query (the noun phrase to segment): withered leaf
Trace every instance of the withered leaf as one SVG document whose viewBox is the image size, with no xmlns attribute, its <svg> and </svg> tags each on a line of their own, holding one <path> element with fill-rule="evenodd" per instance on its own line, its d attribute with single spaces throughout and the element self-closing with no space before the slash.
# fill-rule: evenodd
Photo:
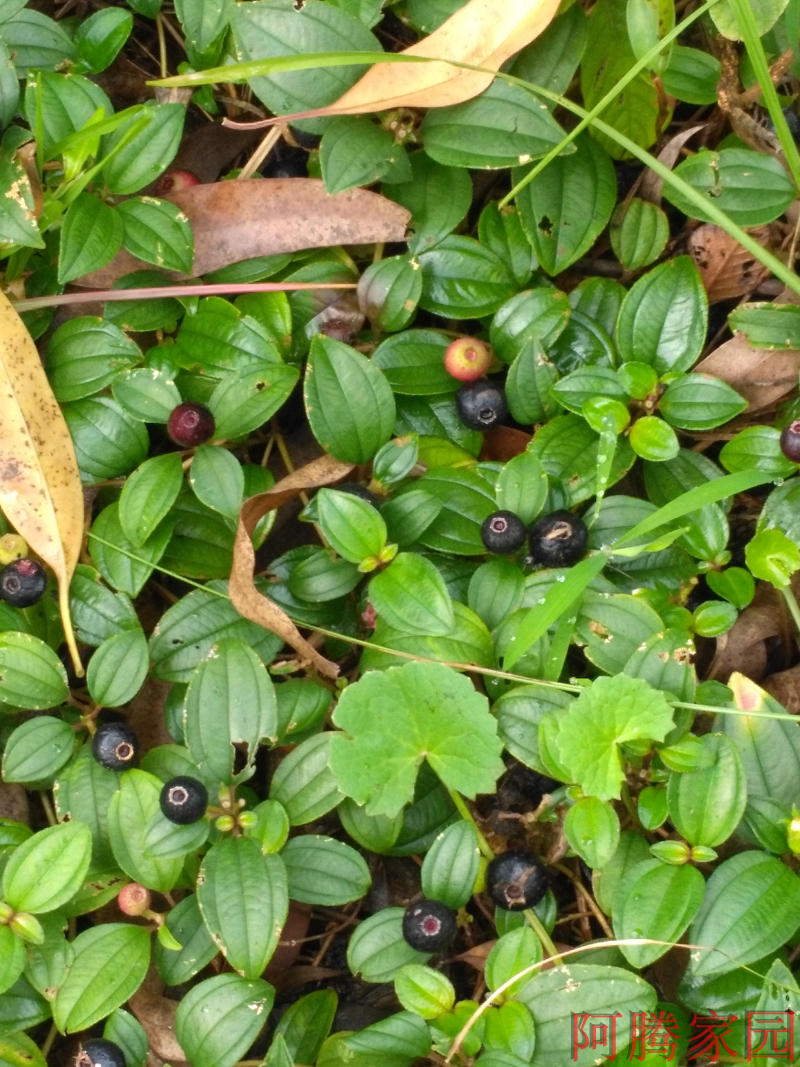
<svg viewBox="0 0 800 1067">
<path fill-rule="evenodd" d="M 334 679 L 338 674 L 338 665 L 323 656 L 306 640 L 286 613 L 256 588 L 254 581 L 255 556 L 251 536 L 257 522 L 263 515 L 294 498 L 303 490 L 331 484 L 341 480 L 353 469 L 353 465 L 340 462 L 329 455 L 323 455 L 280 480 L 272 489 L 249 498 L 242 505 L 234 544 L 233 563 L 228 589 L 231 601 L 241 615 L 278 635 L 304 659 L 309 661 L 321 675 Z"/>
<path fill-rule="evenodd" d="M 83 673 L 69 612 L 69 583 L 79 557 L 84 525 L 84 504 L 78 466 L 68 428 L 49 384 L 34 342 L 8 298 L 0 291 L 0 507 L 8 520 L 35 553 L 51 567 L 58 581 L 59 606 L 67 644 L 77 673 Z"/>
<path fill-rule="evenodd" d="M 194 237 L 194 256 L 192 276 L 197 277 L 245 259 L 312 248 L 403 241 L 411 214 L 405 208 L 367 189 L 353 188 L 331 196 L 320 179 L 289 178 L 214 182 L 190 187 L 164 197 L 177 205 L 189 219 Z M 103 288 L 112 284 L 115 279 L 147 265 L 123 250 L 106 266 L 78 280 L 81 285 Z"/>
<path fill-rule="evenodd" d="M 755 259 L 752 254 L 721 228 L 713 224 L 704 224 L 697 227 L 690 235 L 688 241 L 688 250 L 698 268 L 710 304 L 752 293 L 770 272 Z M 762 226 L 748 231 L 762 246 L 769 247 L 770 239 L 770 226 Z"/>
</svg>

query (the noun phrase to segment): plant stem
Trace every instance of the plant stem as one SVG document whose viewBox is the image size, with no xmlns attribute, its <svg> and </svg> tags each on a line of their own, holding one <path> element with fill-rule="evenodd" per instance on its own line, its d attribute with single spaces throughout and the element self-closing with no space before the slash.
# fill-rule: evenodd
<svg viewBox="0 0 800 1067">
<path fill-rule="evenodd" d="M 780 588 L 780 592 L 789 611 L 798 633 L 800 635 L 800 607 L 791 586 L 787 586 Z"/>
<path fill-rule="evenodd" d="M 523 913 L 528 924 L 537 936 L 541 944 L 546 956 L 551 957 L 556 964 L 561 962 L 559 953 L 543 924 L 533 908 L 527 908 Z"/>
<path fill-rule="evenodd" d="M 480 830 L 472 814 L 460 794 L 455 790 L 446 787 L 449 795 L 459 813 L 464 820 L 470 822 L 473 826 L 477 836 L 478 846 L 481 853 L 487 860 L 491 861 L 495 856 L 494 852 L 486 839 Z"/>
</svg>

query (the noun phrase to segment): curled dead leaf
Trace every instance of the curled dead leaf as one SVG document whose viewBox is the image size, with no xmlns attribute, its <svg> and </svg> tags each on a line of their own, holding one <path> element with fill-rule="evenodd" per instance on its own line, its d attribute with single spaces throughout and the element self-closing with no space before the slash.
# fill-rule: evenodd
<svg viewBox="0 0 800 1067">
<path fill-rule="evenodd" d="M 290 178 L 216 182 L 192 186 L 165 197 L 178 206 L 190 221 L 194 239 L 193 277 L 198 277 L 245 259 L 313 248 L 404 241 L 410 211 L 376 193 L 362 188 L 354 188 L 332 195 L 326 192 L 322 180 L 316 179 Z M 123 275 L 148 266 L 123 249 L 107 266 L 79 279 L 79 284 L 94 288 L 105 288 Z M 172 277 L 185 277 L 173 272 Z"/>
<path fill-rule="evenodd" d="M 753 255 L 721 228 L 712 224 L 702 224 L 689 235 L 688 250 L 698 268 L 710 303 L 742 296 L 753 292 L 770 272 L 754 259 Z M 769 247 L 771 230 L 768 225 L 747 230 L 763 247 Z"/>
<path fill-rule="evenodd" d="M 343 463 L 327 455 L 323 455 L 280 480 L 271 490 L 248 498 L 242 505 L 234 544 L 233 563 L 228 589 L 232 603 L 240 614 L 276 634 L 325 677 L 334 678 L 338 675 L 339 666 L 320 654 L 302 635 L 297 627 L 282 609 L 256 588 L 254 580 L 255 554 L 251 538 L 255 525 L 262 516 L 292 499 L 304 490 L 332 484 L 344 478 L 353 468 L 352 464 Z"/>
<path fill-rule="evenodd" d="M 84 505 L 78 465 L 68 428 L 50 386 L 35 345 L 24 324 L 5 294 L 0 293 L 0 507 L 8 520 L 36 554 L 51 567 L 58 581 L 59 607 L 66 640 L 76 672 L 83 673 L 69 612 L 69 584 L 79 557 L 84 527 Z"/>
</svg>

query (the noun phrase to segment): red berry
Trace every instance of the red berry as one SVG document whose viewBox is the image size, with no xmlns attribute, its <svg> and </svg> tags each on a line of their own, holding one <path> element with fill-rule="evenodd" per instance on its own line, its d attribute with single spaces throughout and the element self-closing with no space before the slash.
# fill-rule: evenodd
<svg viewBox="0 0 800 1067">
<path fill-rule="evenodd" d="M 171 413 L 167 425 L 167 432 L 172 441 L 181 447 L 195 447 L 210 439 L 213 435 L 215 430 L 215 422 L 211 411 L 203 404 L 191 402 L 180 403 Z"/>
<path fill-rule="evenodd" d="M 198 184 L 199 180 L 195 174 L 186 170 L 174 169 L 166 172 L 156 181 L 153 190 L 155 195 L 159 197 L 167 196 Z"/>
<path fill-rule="evenodd" d="M 785 427 L 780 436 L 780 447 L 785 457 L 791 461 L 796 463 L 800 463 L 800 420 L 794 420 Z"/>
<path fill-rule="evenodd" d="M 149 889 L 138 883 L 133 882 L 126 885 L 120 890 L 117 896 L 118 906 L 123 913 L 130 916 L 140 916 L 150 908 L 152 898 Z"/>
<path fill-rule="evenodd" d="M 476 380 L 485 374 L 491 362 L 491 355 L 485 343 L 475 338 L 469 337 L 461 337 L 452 341 L 445 350 L 444 361 L 445 368 L 450 375 L 459 381 L 468 382 Z"/>
</svg>

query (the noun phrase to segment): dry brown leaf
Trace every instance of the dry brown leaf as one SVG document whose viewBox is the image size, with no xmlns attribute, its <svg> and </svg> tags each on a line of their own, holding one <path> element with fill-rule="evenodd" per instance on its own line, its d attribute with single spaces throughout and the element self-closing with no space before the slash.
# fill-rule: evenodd
<svg viewBox="0 0 800 1067">
<path fill-rule="evenodd" d="M 176 1067 L 182 1064 L 189 1065 L 184 1052 L 175 1035 L 175 1014 L 179 1003 L 162 995 L 163 984 L 158 980 L 155 971 L 151 971 L 143 984 L 133 995 L 128 1003 L 131 1010 L 146 1032 L 151 1049 L 163 1060 Z"/>
<path fill-rule="evenodd" d="M 8 520 L 35 553 L 51 567 L 58 581 L 59 607 L 68 648 L 77 672 L 83 674 L 69 611 L 69 583 L 79 557 L 84 525 L 84 504 L 78 466 L 71 438 L 60 408 L 52 392 L 35 345 L 24 324 L 6 296 L 0 291 L 0 477 L 0 507 Z"/>
<path fill-rule="evenodd" d="M 679 159 L 685 144 L 693 136 L 704 129 L 707 124 L 703 123 L 682 130 L 667 141 L 658 153 L 657 158 L 664 165 L 672 169 Z M 663 179 L 653 171 L 648 169 L 644 173 L 638 192 L 639 196 L 659 205 L 662 197 Z"/>
<path fill-rule="evenodd" d="M 354 188 L 332 195 L 327 193 L 320 179 L 289 178 L 215 182 L 190 187 L 166 196 L 183 211 L 191 223 L 195 247 L 192 276 L 198 277 L 241 260 L 278 253 L 341 245 L 404 241 L 410 214 L 406 209 L 378 194 L 362 188 Z M 149 266 L 123 250 L 106 266 L 79 279 L 78 284 L 95 288 L 109 287 L 118 277 Z M 174 272 L 171 277 L 186 277 Z"/>
<path fill-rule="evenodd" d="M 254 581 L 255 556 L 251 536 L 257 522 L 263 515 L 289 501 L 306 489 L 328 485 L 339 481 L 353 470 L 353 465 L 343 463 L 326 454 L 281 479 L 271 490 L 246 499 L 242 506 L 234 545 L 232 569 L 228 589 L 231 600 L 237 611 L 246 618 L 268 629 L 280 637 L 324 677 L 335 678 L 339 670 L 337 664 L 325 658 L 306 640 L 286 613 L 276 604 L 256 589 Z"/>
<path fill-rule="evenodd" d="M 720 379 L 728 383 L 748 401 L 748 409 L 751 413 L 768 409 L 797 386 L 800 361 L 800 351 L 792 350 L 774 351 L 751 346 L 744 335 L 737 333 L 733 338 L 721 345 L 698 363 L 694 370 Z"/>
<path fill-rule="evenodd" d="M 710 303 L 739 297 L 753 292 L 770 272 L 755 259 L 752 254 L 721 228 L 713 224 L 702 224 L 689 235 L 688 250 L 698 268 Z M 770 246 L 770 226 L 762 226 L 748 231 L 753 238 L 766 248 Z"/>
</svg>

